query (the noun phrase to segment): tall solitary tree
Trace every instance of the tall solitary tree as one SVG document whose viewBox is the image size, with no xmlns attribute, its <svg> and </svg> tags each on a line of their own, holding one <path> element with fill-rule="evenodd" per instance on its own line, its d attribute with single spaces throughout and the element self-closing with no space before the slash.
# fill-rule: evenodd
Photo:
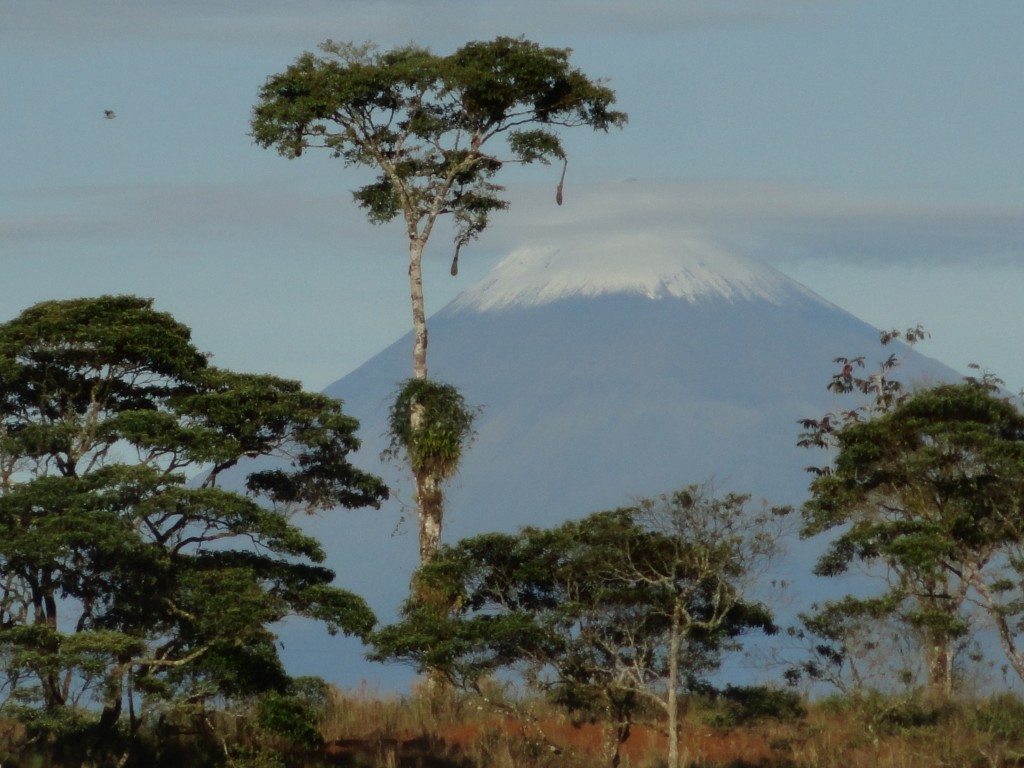
<svg viewBox="0 0 1024 768">
<path fill-rule="evenodd" d="M 402 218 L 408 240 L 408 266 L 413 330 L 412 377 L 426 380 L 428 338 L 422 276 L 422 255 L 438 219 L 449 214 L 455 226 L 452 274 L 456 274 L 460 249 L 486 229 L 491 212 L 508 208 L 503 188 L 492 180 L 505 165 L 567 160 L 557 128 L 584 126 L 603 131 L 626 124 L 626 114 L 613 110 L 614 91 L 569 65 L 570 49 L 545 48 L 521 38 L 500 37 L 490 42 L 470 42 L 446 57 L 412 45 L 384 52 L 371 45 L 358 46 L 327 41 L 320 46 L 321 56 L 306 52 L 282 73 L 271 76 L 261 88 L 250 126 L 256 143 L 292 159 L 310 148 L 324 148 L 347 165 L 369 167 L 376 175 L 375 180 L 353 191 L 354 199 L 374 224 Z M 427 470 L 413 470 L 419 489 L 427 488 L 432 495 L 442 481 Z M 417 433 L 425 412 L 422 404 L 410 409 L 411 433 Z M 441 507 L 420 505 L 421 520 Z M 434 548 L 421 541 L 421 557 L 428 557 Z M 429 528 L 441 529 L 439 517 Z M 561 181 L 556 196 L 561 204 Z"/>
<path fill-rule="evenodd" d="M 270 625 L 291 614 L 322 621 L 330 630 L 365 636 L 375 622 L 364 600 L 332 585 L 334 573 L 321 565 L 323 549 L 289 520 L 294 513 L 377 504 L 387 493 L 381 480 L 352 468 L 346 456 L 357 447 L 355 420 L 343 413 L 339 402 L 273 376 L 239 374 L 214 368 L 191 342 L 189 329 L 136 296 L 110 296 L 38 304 L 0 327 L 0 685 L 2 712 L 50 734 L 90 728 L 107 739 L 117 732 L 127 702 L 132 727 L 139 724 L 137 704 L 168 706 L 286 690 L 288 684 Z M 224 472 L 256 457 L 273 457 L 280 469 L 249 464 L 244 493 L 221 486 Z"/>
</svg>

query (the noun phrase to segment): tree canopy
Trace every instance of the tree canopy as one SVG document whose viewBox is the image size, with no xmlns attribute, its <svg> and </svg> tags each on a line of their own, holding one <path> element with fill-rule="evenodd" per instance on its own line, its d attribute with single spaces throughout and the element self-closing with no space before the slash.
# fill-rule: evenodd
<svg viewBox="0 0 1024 768">
<path fill-rule="evenodd" d="M 293 614 L 323 622 L 329 631 L 366 636 L 376 620 L 362 598 L 332 585 L 334 573 L 322 566 L 323 548 L 290 520 L 296 513 L 378 504 L 387 494 L 382 481 L 349 465 L 348 454 L 358 446 L 355 420 L 343 413 L 339 401 L 303 391 L 298 383 L 266 375 L 237 374 L 213 367 L 191 342 L 189 329 L 145 300 L 127 295 L 40 303 L 0 327 L 0 649 L 2 709 L 42 728 L 101 712 L 99 725 L 113 729 L 125 703 L 157 706 L 285 689 L 288 679 L 278 658 L 271 623 Z M 221 484 L 228 470 L 245 480 L 244 493 Z"/>
<path fill-rule="evenodd" d="M 654 706 L 665 713 L 670 732 L 678 737 L 677 692 L 708 690 L 707 675 L 717 668 L 723 653 L 734 648 L 736 638 L 751 630 L 775 631 L 769 609 L 746 596 L 747 582 L 777 552 L 779 510 L 749 511 L 746 496 L 731 495 L 715 500 L 693 485 L 677 493 L 640 502 L 636 506 L 599 513 L 549 529 L 525 528 L 518 534 L 483 534 L 442 548 L 417 572 L 415 597 L 404 604 L 402 621 L 374 633 L 375 658 L 403 660 L 447 677 L 458 686 L 477 689 L 481 680 L 500 670 L 514 670 L 556 702 L 583 718 L 598 717 L 614 725 L 609 741 L 609 758 L 614 765 L 637 712 Z M 670 763 L 678 766 L 678 754 L 670 751 Z"/>
<path fill-rule="evenodd" d="M 1007 548 L 1020 540 L 1020 518 L 1024 496 L 1024 418 L 1014 405 L 977 381 L 958 384 L 945 384 L 911 393 L 876 418 L 850 423 L 835 433 L 838 450 L 832 470 L 813 479 L 810 500 L 804 505 L 805 536 L 834 529 L 839 531 L 817 564 L 817 573 L 830 576 L 845 573 L 855 562 L 883 564 L 891 576 L 886 593 L 865 601 L 846 599 L 844 613 L 899 616 L 903 624 L 922 636 L 928 680 L 934 690 L 947 696 L 953 690 L 956 647 L 971 631 L 969 605 L 985 587 L 991 569 L 1006 557 Z M 837 610 L 834 604 L 818 617 Z"/>
<path fill-rule="evenodd" d="M 368 166 L 378 174 L 376 180 L 357 189 L 353 196 L 374 223 L 387 222 L 403 214 L 410 240 L 426 242 L 437 216 L 450 213 L 456 219 L 456 245 L 463 245 L 485 229 L 490 212 L 508 207 L 500 187 L 491 181 L 504 164 L 561 161 L 567 156 L 556 128 L 582 126 L 603 130 L 625 124 L 626 114 L 613 110 L 614 91 L 569 65 L 569 49 L 545 48 L 521 38 L 500 37 L 488 42 L 470 42 L 446 57 L 413 45 L 382 52 L 372 45 L 357 46 L 328 40 L 320 46 L 322 57 L 307 52 L 283 72 L 267 79 L 252 117 L 253 138 L 262 147 L 275 147 L 284 157 L 295 158 L 311 147 L 324 147 L 347 164 Z M 502 137 L 501 149 L 488 145 Z"/>
</svg>

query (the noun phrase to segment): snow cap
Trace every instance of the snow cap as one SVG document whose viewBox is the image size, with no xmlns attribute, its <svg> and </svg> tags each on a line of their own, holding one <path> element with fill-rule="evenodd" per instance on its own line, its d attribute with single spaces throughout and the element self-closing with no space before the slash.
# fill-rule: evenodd
<svg viewBox="0 0 1024 768">
<path fill-rule="evenodd" d="M 526 245 L 511 252 L 482 279 L 458 296 L 451 305 L 453 310 L 493 311 L 519 306 L 535 306 L 573 297 L 584 298 L 617 293 L 639 295 L 650 299 L 675 298 L 694 302 L 702 298 L 717 298 L 729 300 L 763 300 L 779 305 L 796 298 L 821 300 L 812 292 L 771 267 L 729 252 L 698 238 L 677 233 L 670 239 L 663 234 L 632 231 L 572 245 L 542 244 Z"/>
</svg>

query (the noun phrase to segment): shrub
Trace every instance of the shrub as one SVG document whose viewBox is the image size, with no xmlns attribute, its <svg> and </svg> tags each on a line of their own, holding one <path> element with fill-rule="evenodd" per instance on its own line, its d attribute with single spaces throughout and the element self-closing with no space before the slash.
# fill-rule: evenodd
<svg viewBox="0 0 1024 768">
<path fill-rule="evenodd" d="M 977 707 L 971 719 L 972 725 L 976 730 L 1008 742 L 1024 741 L 1024 702 L 1015 696 L 1007 693 L 995 696 Z"/>
<path fill-rule="evenodd" d="M 712 727 L 727 728 L 768 719 L 786 721 L 796 720 L 806 716 L 806 711 L 801 696 L 797 692 L 762 686 L 736 686 L 728 685 L 720 696 L 722 708 L 709 713 L 707 720 Z"/>
</svg>

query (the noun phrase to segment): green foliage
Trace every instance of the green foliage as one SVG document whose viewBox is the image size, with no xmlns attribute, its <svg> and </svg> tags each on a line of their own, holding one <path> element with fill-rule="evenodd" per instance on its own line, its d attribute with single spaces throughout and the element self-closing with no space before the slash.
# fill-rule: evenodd
<svg viewBox="0 0 1024 768">
<path fill-rule="evenodd" d="M 705 721 L 717 728 L 732 728 L 766 720 L 791 721 L 803 718 L 807 712 L 800 695 L 794 691 L 777 689 L 764 686 L 736 686 L 728 685 L 721 693 L 719 707 L 706 715 Z"/>
<path fill-rule="evenodd" d="M 901 381 L 891 376 L 903 360 L 897 352 L 891 352 L 878 366 L 877 372 L 869 374 L 863 371 L 866 366 L 864 357 L 849 358 L 839 357 L 832 361 L 839 366 L 826 387 L 834 395 L 846 396 L 857 393 L 867 399 L 851 408 L 845 408 L 838 412 L 830 412 L 818 419 L 806 418 L 798 420 L 802 429 L 797 442 L 799 446 L 828 450 L 832 459 L 837 448 L 837 434 L 848 425 L 855 424 L 888 412 L 907 398 L 909 394 Z M 902 332 L 895 330 L 880 333 L 880 344 L 885 346 L 904 341 L 904 352 L 930 336 L 920 325 Z M 807 466 L 807 471 L 818 476 L 831 474 L 832 466 Z"/>
<path fill-rule="evenodd" d="M 1024 496 L 1024 418 L 1013 405 L 975 383 L 937 386 L 911 394 L 887 412 L 867 421 L 848 424 L 835 435 L 839 450 L 832 473 L 817 476 L 811 486 L 812 498 L 804 505 L 805 536 L 840 528 L 816 567 L 819 575 L 841 575 L 855 562 L 883 564 L 895 577 L 880 602 L 940 655 L 927 660 L 931 683 L 949 691 L 953 648 L 972 628 L 965 607 L 973 591 L 982 586 L 985 568 L 1021 534 L 1015 522 Z"/>
<path fill-rule="evenodd" d="M 410 230 L 425 241 L 437 215 L 455 213 L 456 243 L 465 244 L 487 227 L 489 212 L 508 207 L 500 196 L 504 189 L 489 181 L 506 162 L 527 163 L 564 159 L 565 153 L 554 127 L 587 126 L 603 131 L 626 124 L 626 114 L 611 109 L 615 94 L 603 83 L 591 80 L 569 64 L 569 49 L 545 48 L 521 38 L 500 37 L 490 42 L 471 42 L 446 57 L 412 45 L 382 52 L 375 48 L 327 41 L 320 46 L 321 56 L 305 53 L 283 72 L 267 78 L 250 122 L 255 143 L 292 159 L 311 147 L 323 147 L 350 165 L 366 165 L 378 173 L 376 180 L 354 191 L 354 197 L 373 223 L 387 222 L 402 213 Z M 488 143 L 505 136 L 506 158 L 486 149 Z"/>
<path fill-rule="evenodd" d="M 213 368 L 191 343 L 188 329 L 141 298 L 112 296 L 37 304 L 0 328 L 0 650 L 6 711 L 60 735 L 59 723 L 89 711 L 110 731 L 119 722 L 124 701 L 140 697 L 144 708 L 170 702 L 246 695 L 288 687 L 269 626 L 291 614 L 322 620 L 330 631 L 366 636 L 374 624 L 373 614 L 361 598 L 335 587 L 320 545 L 288 520 L 295 513 L 377 504 L 386 495 L 383 482 L 348 465 L 347 455 L 358 446 L 355 423 L 334 399 L 304 392 L 297 383 L 270 376 L 243 375 Z M 220 482 L 230 469 L 246 480 L 246 494 L 223 488 Z M 278 470 L 251 460 L 272 459 Z"/>
<path fill-rule="evenodd" d="M 919 695 L 913 695 L 891 698 L 872 693 L 859 700 L 858 705 L 869 731 L 878 736 L 905 733 L 932 728 L 955 715 L 955 708 L 948 702 L 939 703 L 933 699 Z"/>
<path fill-rule="evenodd" d="M 807 657 L 785 672 L 786 679 L 794 686 L 804 679 L 826 682 L 851 696 L 859 696 L 868 690 L 880 690 L 890 694 L 897 691 L 909 691 L 918 681 L 920 674 L 920 637 L 909 630 L 900 615 L 901 596 L 890 593 L 882 597 L 860 598 L 849 595 L 839 600 L 812 605 L 810 611 L 799 614 L 801 626 L 788 629 L 790 635 L 803 643 L 807 651 Z"/>
<path fill-rule="evenodd" d="M 1024 532 L 1017 522 L 1024 500 L 1024 415 L 999 391 L 1000 380 L 988 372 L 957 385 L 945 384 L 910 392 L 891 376 L 900 358 L 893 352 L 873 375 L 862 375 L 863 358 L 836 358 L 839 369 L 827 387 L 836 394 L 861 393 L 868 402 L 818 419 L 803 419 L 799 445 L 830 450 L 831 464 L 807 468 L 814 473 L 810 500 L 803 506 L 804 537 L 837 531 L 815 567 L 819 575 L 838 576 L 857 566 L 884 578 L 887 591 L 869 600 L 848 599 L 827 605 L 805 619 L 805 639 L 815 638 L 814 659 L 803 670 L 845 686 L 863 686 L 869 671 L 864 654 L 891 659 L 905 651 L 908 640 L 918 645 L 918 659 L 933 693 L 950 696 L 961 652 L 969 646 L 977 616 L 967 606 L 982 605 L 989 611 L 1013 669 L 1024 679 L 1024 658 L 1016 641 L 1024 611 L 1019 568 Z M 911 346 L 928 335 L 919 327 L 881 334 L 883 346 L 902 338 Z M 913 664 L 905 664 L 897 676 L 908 684 L 917 682 Z M 856 617 L 870 614 L 871 623 L 859 623 Z M 868 629 L 883 626 L 873 638 Z M 886 634 L 896 642 L 878 642 Z"/>
<path fill-rule="evenodd" d="M 264 694 L 259 701 L 257 711 L 257 721 L 260 726 L 273 734 L 285 738 L 291 743 L 309 748 L 320 747 L 323 742 L 320 729 L 326 706 L 327 686 L 323 681 L 310 678 L 302 678 L 286 693 L 271 691 Z"/>
<path fill-rule="evenodd" d="M 895 558 L 913 561 L 920 567 L 950 554 L 956 547 L 955 540 L 970 548 L 1006 531 L 1002 512 L 1018 497 L 1024 468 L 1024 419 L 1013 405 L 980 387 L 968 384 L 940 385 L 913 395 L 890 413 L 868 422 L 852 424 L 837 434 L 839 450 L 832 476 L 816 479 L 812 485 L 813 500 L 807 505 L 805 533 L 809 536 L 856 518 L 862 529 L 845 540 L 854 545 L 849 556 L 874 556 L 883 549 Z M 887 526 L 892 519 L 901 522 L 898 539 L 883 536 L 875 526 Z M 888 500 L 887 518 L 877 519 L 872 508 L 872 498 Z"/>
<path fill-rule="evenodd" d="M 226 763 L 229 768 L 286 768 L 287 764 L 279 751 L 265 745 L 256 744 L 252 745 L 239 745 L 231 747 L 227 750 Z"/>
<path fill-rule="evenodd" d="M 722 653 L 736 648 L 736 639 L 751 630 L 776 631 L 767 607 L 744 598 L 743 584 L 776 551 L 775 525 L 784 510 L 748 511 L 744 495 L 708 500 L 696 486 L 675 494 L 641 502 L 637 506 L 599 513 L 549 529 L 525 528 L 518 534 L 484 534 L 441 548 L 416 573 L 413 595 L 436 594 L 437 600 L 410 599 L 403 607 L 402 620 L 373 634 L 373 658 L 401 660 L 443 675 L 460 687 L 476 689 L 481 681 L 500 670 L 514 670 L 557 703 L 581 719 L 599 718 L 617 725 L 620 741 L 638 712 L 667 707 L 659 693 L 670 680 L 681 690 L 706 691 L 706 675 L 718 667 Z"/>
<path fill-rule="evenodd" d="M 975 708 L 973 715 L 973 725 L 977 730 L 991 735 L 999 739 L 1016 743 L 1024 742 L 1024 703 L 1016 696 L 1010 693 L 1004 693 L 996 696 L 982 703 Z"/>
<path fill-rule="evenodd" d="M 412 378 L 402 383 L 389 413 L 388 426 L 391 442 L 384 456 L 391 458 L 404 454 L 414 474 L 429 474 L 441 480 L 447 480 L 457 471 L 464 448 L 473 435 L 472 427 L 477 411 L 468 407 L 461 393 L 452 385 L 432 380 Z"/>
</svg>

